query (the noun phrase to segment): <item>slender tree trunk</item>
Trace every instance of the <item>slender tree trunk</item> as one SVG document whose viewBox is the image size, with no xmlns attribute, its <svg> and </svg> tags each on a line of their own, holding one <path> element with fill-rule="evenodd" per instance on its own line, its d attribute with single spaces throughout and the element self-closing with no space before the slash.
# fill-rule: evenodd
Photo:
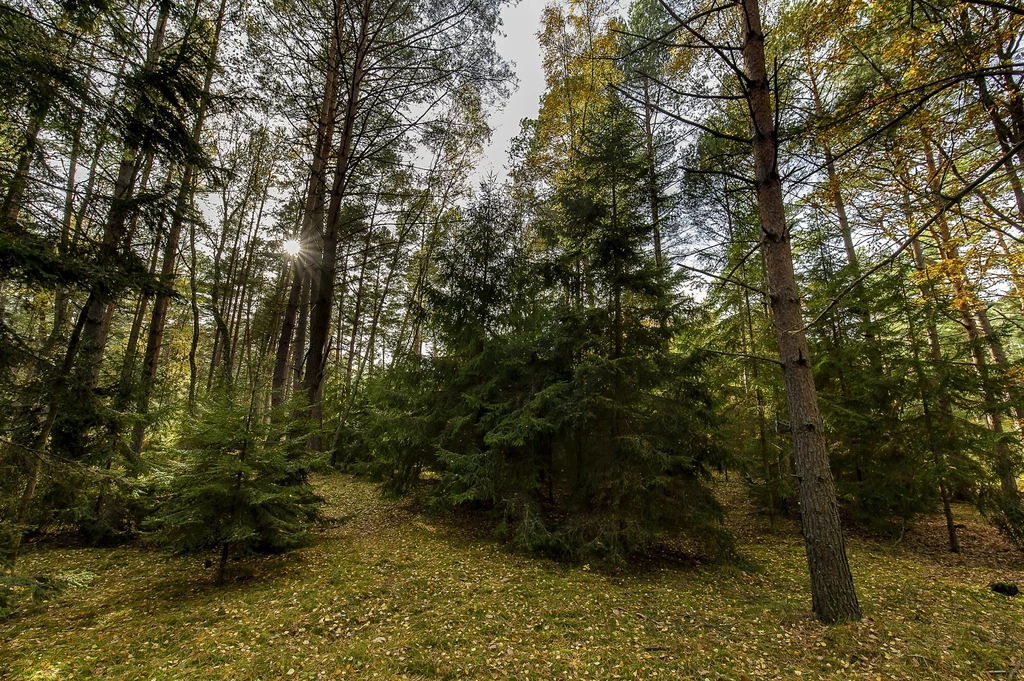
<svg viewBox="0 0 1024 681">
<path fill-rule="evenodd" d="M 304 259 L 308 256 L 314 223 L 314 212 L 325 181 L 325 170 L 333 141 L 337 104 L 338 54 L 341 22 L 337 4 L 335 4 L 336 19 L 332 45 L 328 57 L 323 100 L 321 106 L 305 204 L 299 233 L 300 251 L 294 258 L 292 272 L 292 282 L 277 344 L 272 382 L 271 402 L 273 407 L 279 406 L 285 399 L 288 361 L 304 279 L 308 272 Z M 299 347 L 295 352 L 302 352 L 304 348 Z"/>
<path fill-rule="evenodd" d="M 987 310 L 982 305 L 975 309 L 975 317 L 988 346 L 993 363 L 1004 376 L 1012 370 L 1003 345 L 991 323 Z M 1024 415 L 1020 403 L 1020 396 L 1017 390 L 1011 389 L 1009 397 L 1011 398 L 1011 409 L 1019 431 L 1024 430 Z"/>
<path fill-rule="evenodd" d="M 10 228 L 15 230 L 24 199 L 24 192 L 27 187 L 33 158 L 38 144 L 38 136 L 54 101 L 53 84 L 47 84 L 43 89 L 40 97 L 31 108 L 27 127 L 22 146 L 18 153 L 18 159 L 14 174 L 9 182 L 0 210 L 0 217 Z M 64 65 L 71 58 L 81 38 L 79 31 L 72 31 L 63 60 Z M 94 47 L 90 55 L 90 60 L 95 51 Z M 91 79 L 91 68 L 88 75 Z"/>
<path fill-rule="evenodd" d="M 358 284 L 355 295 L 352 323 L 352 329 L 346 367 L 346 392 L 351 392 L 352 375 L 356 350 L 356 346 L 360 325 L 365 283 L 365 277 L 372 238 L 374 223 L 372 219 L 367 229 L 364 243 Z"/>
<path fill-rule="evenodd" d="M 745 392 L 749 395 L 751 382 L 754 384 L 755 405 L 758 418 L 758 440 L 761 457 L 765 487 L 768 493 L 769 530 L 774 533 L 776 522 L 776 491 L 773 485 L 767 437 L 766 411 L 763 391 L 760 383 L 758 360 L 750 362 L 751 381 L 748 376 L 745 368 L 744 373 Z M 742 344 L 745 352 L 751 355 L 756 355 L 755 336 L 749 290 L 744 287 L 742 309 L 738 312 L 743 320 L 740 327 Z M 724 209 L 730 241 L 735 239 L 732 209 L 729 194 L 728 180 L 723 175 L 723 195 Z M 746 281 L 746 264 L 741 262 L 740 274 Z"/>
<path fill-rule="evenodd" d="M 295 320 L 301 298 L 302 283 L 301 265 L 298 261 L 301 253 L 292 258 L 291 269 L 291 283 L 289 287 L 289 293 L 281 323 L 280 334 L 277 342 L 272 380 L 271 400 L 272 410 L 285 402 L 288 371 L 293 338 L 295 331 Z M 279 420 L 275 410 L 274 421 Z"/>
<path fill-rule="evenodd" d="M 984 76 L 977 76 L 975 80 L 981 102 L 988 113 L 993 127 L 993 133 L 1004 154 L 1009 153 L 1015 143 L 1013 139 L 1013 132 L 999 113 L 998 106 L 989 92 Z M 1004 164 L 1011 187 L 1019 217 L 1024 221 L 1024 190 L 1017 167 L 1012 157 L 1008 156 Z"/>
<path fill-rule="evenodd" d="M 213 348 L 207 381 L 207 390 L 211 389 L 218 366 L 224 381 L 230 383 L 232 362 L 229 343 L 231 335 L 229 325 L 232 314 L 236 290 L 233 286 L 236 268 L 239 260 L 239 247 L 244 219 L 249 207 L 249 203 L 255 190 L 264 152 L 262 138 L 255 152 L 256 162 L 247 179 L 241 200 L 229 210 L 227 193 L 223 195 L 222 203 L 223 221 L 220 238 L 213 260 L 213 278 L 210 309 L 214 319 L 215 329 Z M 230 249 L 226 248 L 229 232 L 234 234 Z M 225 273 L 225 256 L 227 260 Z"/>
<path fill-rule="evenodd" d="M 342 260 L 341 271 L 341 279 L 338 290 L 338 296 L 336 330 L 335 366 L 341 367 L 342 346 L 344 341 L 345 328 L 344 321 L 344 313 L 349 282 L 349 268 L 350 248 L 346 247 Z"/>
<path fill-rule="evenodd" d="M 245 245 L 246 256 L 244 262 L 239 290 L 237 310 L 235 318 L 231 348 L 232 357 L 238 357 L 239 332 L 243 322 L 246 326 L 246 332 L 243 336 L 243 344 L 247 345 L 249 321 L 252 301 L 248 295 L 250 283 L 253 273 L 255 243 L 261 226 L 262 215 L 266 194 L 265 190 L 259 211 L 255 217 L 251 231 Z M 239 361 L 239 371 L 243 362 Z M 243 303 L 246 307 L 243 313 Z"/>
<path fill-rule="evenodd" d="M 200 312 L 197 293 L 197 251 L 195 241 L 195 222 L 189 224 L 190 267 L 189 274 L 190 296 L 190 302 L 192 317 L 192 335 L 189 353 L 189 377 L 188 412 L 190 416 L 195 415 L 198 372 L 198 365 L 197 358 L 200 335 Z"/>
<path fill-rule="evenodd" d="M 1003 232 L 997 229 L 990 229 L 999 244 L 1004 256 L 1004 264 L 1009 273 L 1014 289 L 1014 293 L 1017 299 L 1019 310 L 1024 314 L 1024 276 L 1021 272 L 1014 255 L 1010 249 L 1004 237 Z"/>
<path fill-rule="evenodd" d="M 14 533 L 10 549 L 10 563 L 12 570 L 16 562 L 29 517 L 32 502 L 34 498 L 42 468 L 43 461 L 42 457 L 59 409 L 67 384 L 65 380 L 58 379 L 51 396 L 47 415 L 38 433 L 31 444 L 27 449 L 34 458 L 27 482 L 18 503 Z M 86 306 L 80 312 L 66 351 L 60 374 L 61 377 L 68 376 L 79 348 L 86 319 Z"/>
<path fill-rule="evenodd" d="M 935 222 L 937 232 L 933 231 L 942 258 L 946 265 L 944 269 L 954 293 L 954 303 L 958 310 L 969 341 L 973 360 L 981 382 L 986 405 L 985 410 L 987 423 L 993 434 L 993 468 L 1000 481 L 1002 491 L 1009 498 L 1018 499 L 1019 495 L 1014 474 L 1014 457 L 1005 439 L 1001 403 L 1005 398 L 995 386 L 982 343 L 990 345 L 979 330 L 977 311 L 981 309 L 977 294 L 969 282 L 965 266 L 954 241 L 945 215 L 941 215 Z M 929 172 L 928 195 L 933 207 L 939 207 L 941 192 L 941 178 L 931 146 L 926 135 L 923 140 L 925 157 Z"/>
<path fill-rule="evenodd" d="M 831 146 L 824 141 L 819 144 L 823 151 L 829 186 L 829 196 L 833 203 L 839 224 L 848 263 L 854 273 L 854 277 L 859 276 L 860 270 L 859 263 L 845 206 L 835 165 Z M 808 63 L 809 83 L 816 114 L 819 118 L 825 115 L 819 92 L 816 76 L 810 56 L 808 55 Z"/>
<path fill-rule="evenodd" d="M 949 465 L 946 449 L 949 436 L 947 432 L 940 432 L 932 417 L 929 402 L 929 394 L 934 394 L 945 430 L 953 423 L 954 416 L 951 405 L 945 395 L 942 381 L 926 379 L 920 367 L 915 331 L 911 320 L 910 329 L 911 342 L 921 395 L 926 427 L 929 437 L 929 442 L 939 475 L 938 485 L 947 527 L 948 544 L 951 552 L 960 553 L 960 547 L 950 501 L 950 495 L 944 474 Z M 911 244 L 914 266 L 920 277 L 919 289 L 927 307 L 926 332 L 930 360 L 935 371 L 939 371 L 943 363 L 942 349 L 933 310 L 935 298 L 934 291 L 926 276 L 928 263 L 919 240 L 915 238 Z M 915 233 L 909 198 L 904 192 L 903 208 L 908 224 L 908 232 Z M 905 185 L 910 185 L 904 175 Z M 908 319 L 913 319 L 908 312 Z"/>
<path fill-rule="evenodd" d="M 752 124 L 755 177 L 762 232 L 762 247 L 767 268 L 770 299 L 776 327 L 790 419 L 795 463 L 799 485 L 802 524 L 810 576 L 813 608 L 818 618 L 827 623 L 860 619 L 861 613 L 846 553 L 807 343 L 804 333 L 800 299 L 793 266 L 789 231 L 785 216 L 781 181 L 777 161 L 777 139 L 758 0 L 742 0 L 743 47 L 742 51 Z"/>
<path fill-rule="evenodd" d="M 125 241 L 125 228 L 134 209 L 131 204 L 137 178 L 143 162 L 137 148 L 126 145 L 119 167 L 100 246 L 99 261 L 103 266 L 114 266 L 119 249 L 130 247 Z M 80 357 L 81 377 L 87 387 L 94 389 L 98 382 L 109 326 L 106 322 L 114 300 L 114 293 L 103 284 L 98 284 L 90 293 L 82 335 Z M 169 0 L 162 0 L 154 33 L 150 42 L 143 70 L 148 73 L 155 69 L 164 43 L 171 4 Z"/>
<path fill-rule="evenodd" d="M 650 209 L 653 231 L 653 240 L 655 265 L 660 269 L 663 265 L 660 205 L 660 189 L 657 178 L 657 163 L 653 124 L 654 112 L 650 96 L 649 80 L 645 78 L 643 82 L 644 106 L 644 127 L 647 156 L 647 163 Z"/>
<path fill-rule="evenodd" d="M 192 202 L 195 167 L 195 163 L 187 162 L 184 166 L 165 246 L 159 281 L 160 287 L 156 294 L 146 343 L 137 409 L 142 418 L 148 413 L 150 396 L 158 371 L 160 353 L 176 268 L 178 247 L 182 228 Z M 219 44 L 227 9 L 227 0 L 221 0 L 216 20 L 213 41 L 206 59 L 204 85 L 192 134 L 192 142 L 197 146 L 201 143 L 204 126 L 209 104 L 212 81 L 216 69 Z M 145 428 L 144 422 L 140 419 L 134 426 L 131 447 L 133 457 L 138 458 L 141 452 Z"/>
<path fill-rule="evenodd" d="M 908 341 L 911 345 L 915 371 L 917 375 L 919 389 L 921 396 L 925 426 L 938 476 L 938 487 L 946 524 L 949 549 L 951 553 L 960 553 L 960 547 L 958 539 L 950 501 L 950 495 L 944 476 L 947 464 L 943 455 L 943 446 L 939 441 L 932 413 L 929 392 L 928 388 L 929 384 L 922 369 L 919 355 L 917 333 L 911 318 L 908 327 Z M 951 412 L 947 418 L 953 418 Z M 944 410 L 941 404 L 940 412 Z"/>
<path fill-rule="evenodd" d="M 75 202 L 77 170 L 82 144 L 82 134 L 85 118 L 85 102 L 79 108 L 72 140 L 72 145 L 68 168 L 68 175 L 65 187 L 65 200 L 61 228 L 61 235 L 58 247 L 58 254 L 63 258 L 68 257 L 71 243 L 71 228 L 75 210 Z M 57 284 L 55 292 L 53 324 L 49 335 L 41 351 L 41 355 L 49 356 L 61 335 L 63 334 L 66 321 L 69 292 L 65 284 Z M 91 82 L 93 69 L 90 69 L 86 81 Z"/>
<path fill-rule="evenodd" d="M 229 554 L 229 542 L 222 542 L 217 574 L 215 584 L 218 587 L 223 586 Z"/>
<path fill-rule="evenodd" d="M 37 106 L 30 119 L 22 148 L 18 155 L 18 160 L 14 174 L 8 184 L 8 190 L 5 196 L 0 212 L 6 225 L 13 231 L 19 219 L 32 162 L 38 142 L 38 136 L 49 108 L 49 102 L 44 105 Z"/>
<path fill-rule="evenodd" d="M 148 292 L 142 292 L 139 297 L 129 336 L 122 368 L 120 383 L 120 395 L 127 396 L 130 391 L 132 378 L 136 365 L 136 358 L 143 320 L 148 310 L 149 296 Z M 161 230 L 157 230 L 157 235 L 154 241 L 149 270 L 151 276 L 155 275 L 160 247 L 160 241 L 159 234 Z"/>
<path fill-rule="evenodd" d="M 292 379 L 292 389 L 294 395 L 301 391 L 303 371 L 307 361 L 306 355 L 308 320 L 309 314 L 311 273 L 307 273 L 306 279 L 301 282 L 301 293 L 299 309 L 299 317 L 295 333 L 295 338 L 291 361 Z"/>
</svg>

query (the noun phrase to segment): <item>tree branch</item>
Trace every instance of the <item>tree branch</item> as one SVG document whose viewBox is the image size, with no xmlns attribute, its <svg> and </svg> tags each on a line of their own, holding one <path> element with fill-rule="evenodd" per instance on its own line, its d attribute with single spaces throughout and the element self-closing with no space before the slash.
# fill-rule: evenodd
<svg viewBox="0 0 1024 681">
<path fill-rule="evenodd" d="M 990 177 L 1011 157 L 1024 149 L 1023 140 L 1002 156 L 981 175 L 955 195 L 950 198 L 944 206 L 940 209 L 919 228 L 912 233 L 895 251 L 842 289 L 813 320 L 801 328 L 789 333 L 804 332 L 816 324 L 837 305 L 839 301 L 869 277 L 882 268 L 890 264 L 932 225 L 949 210 L 974 191 Z"/>
</svg>

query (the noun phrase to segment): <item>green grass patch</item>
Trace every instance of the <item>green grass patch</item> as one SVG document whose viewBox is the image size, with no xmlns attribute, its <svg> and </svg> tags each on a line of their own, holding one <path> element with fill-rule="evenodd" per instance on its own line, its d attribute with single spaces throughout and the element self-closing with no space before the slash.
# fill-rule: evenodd
<svg viewBox="0 0 1024 681">
<path fill-rule="evenodd" d="M 561 564 L 511 553 L 474 529 L 416 515 L 405 506 L 380 500 L 371 485 L 342 475 L 317 479 L 328 519 L 311 546 L 289 554 L 231 562 L 227 587 L 216 589 L 202 559 L 169 558 L 142 548 L 88 549 L 41 544 L 30 548 L 20 567 L 27 573 L 88 575 L 54 599 L 0 623 L 0 675 L 16 679 L 577 679 L 794 679 L 984 679 L 1024 677 L 1024 597 L 1010 598 L 994 593 L 988 586 L 993 580 L 1023 583 L 1022 556 L 1005 546 L 977 517 L 960 508 L 965 555 L 943 553 L 940 520 L 927 518 L 898 545 L 857 537 L 850 539 L 850 558 L 866 618 L 858 623 L 825 628 L 812 618 L 802 542 L 791 526 L 775 535 L 767 534 L 735 489 L 724 489 L 741 553 L 756 569 L 658 560 L 620 569 Z"/>
</svg>

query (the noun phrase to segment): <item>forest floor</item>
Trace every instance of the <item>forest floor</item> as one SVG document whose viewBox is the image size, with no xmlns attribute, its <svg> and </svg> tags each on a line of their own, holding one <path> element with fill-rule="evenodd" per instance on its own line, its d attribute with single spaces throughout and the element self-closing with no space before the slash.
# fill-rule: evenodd
<svg viewBox="0 0 1024 681">
<path fill-rule="evenodd" d="M 849 539 L 850 558 L 865 614 L 864 621 L 825 628 L 811 617 L 803 543 L 791 522 L 768 533 L 766 520 L 753 514 L 736 482 L 718 485 L 731 510 L 730 526 L 749 565 L 740 568 L 665 557 L 622 569 L 562 564 L 508 552 L 470 523 L 459 525 L 417 514 L 408 505 L 380 500 L 373 485 L 345 476 L 317 477 L 327 519 L 312 545 L 291 554 L 232 562 L 227 586 L 217 589 L 201 558 L 169 558 L 140 546 L 109 549 L 81 548 L 46 539 L 32 544 L 20 565 L 22 572 L 64 575 L 79 585 L 43 605 L 0 622 L 0 678 L 29 679 L 543 679 L 949 679 L 1024 679 L 1024 595 L 1009 599 L 990 590 L 992 580 L 1024 582 L 1024 556 L 1009 549 L 971 510 L 958 507 L 963 555 L 946 553 L 942 518 L 925 518 L 896 543 L 856 536 Z"/>
</svg>

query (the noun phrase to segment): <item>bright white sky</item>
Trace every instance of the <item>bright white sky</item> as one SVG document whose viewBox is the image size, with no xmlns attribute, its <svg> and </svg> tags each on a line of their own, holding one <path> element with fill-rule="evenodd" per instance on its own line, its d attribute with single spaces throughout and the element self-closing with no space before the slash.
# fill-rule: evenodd
<svg viewBox="0 0 1024 681">
<path fill-rule="evenodd" d="M 505 59 L 515 64 L 515 72 L 519 80 L 518 88 L 510 97 L 504 109 L 492 112 L 488 119 L 493 131 L 491 143 L 485 148 L 483 163 L 479 173 L 481 177 L 493 172 L 502 180 L 507 176 L 509 142 L 519 133 L 521 118 L 536 118 L 539 106 L 539 100 L 544 90 L 544 80 L 537 37 L 542 10 L 549 0 L 519 0 L 518 4 L 506 6 L 502 11 L 503 35 L 496 38 L 497 49 Z"/>
</svg>

